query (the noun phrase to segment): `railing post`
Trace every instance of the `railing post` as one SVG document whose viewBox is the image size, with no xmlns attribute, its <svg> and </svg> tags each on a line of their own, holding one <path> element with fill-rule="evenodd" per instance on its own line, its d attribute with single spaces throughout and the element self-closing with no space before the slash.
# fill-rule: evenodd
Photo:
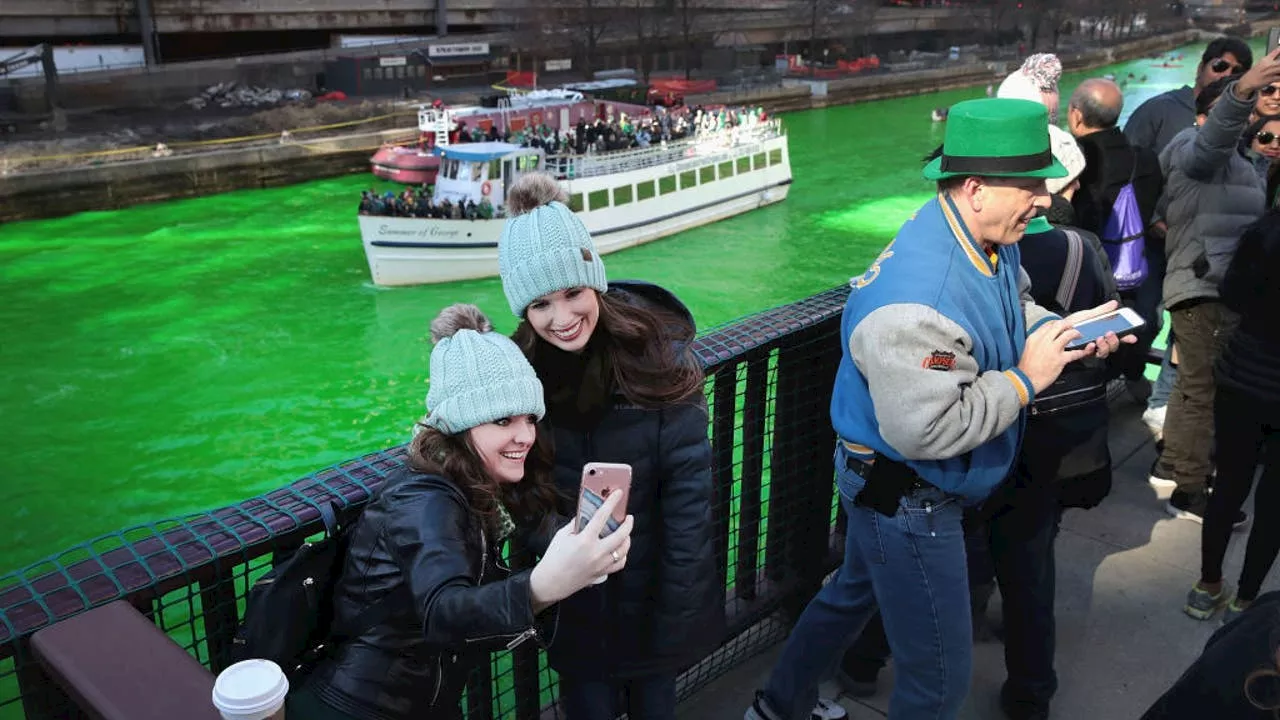
<svg viewBox="0 0 1280 720">
<path fill-rule="evenodd" d="M 762 487 L 767 409 L 767 384 L 770 353 L 752 353 L 747 360 L 746 390 L 744 400 L 742 469 L 738 512 L 739 516 L 736 564 L 735 589 L 737 597 L 748 600 L 756 598 L 759 558 Z"/>
<path fill-rule="evenodd" d="M 829 405 L 841 348 L 837 337 L 839 322 L 838 316 L 793 337 L 794 342 L 780 348 L 777 363 L 773 461 L 771 477 L 767 560 L 770 576 L 780 578 L 785 572 L 793 582 L 785 605 L 794 615 L 798 614 L 821 585 L 829 560 L 830 505 L 833 489 L 833 434 L 829 418 Z"/>
<path fill-rule="evenodd" d="M 201 579 L 199 583 L 206 646 L 209 656 L 209 668 L 216 675 L 231 664 L 234 635 L 239 621 L 234 579 L 230 577 L 223 578 L 223 572 L 217 572 L 212 579 Z"/>
<path fill-rule="evenodd" d="M 537 720 L 541 714 L 541 703 L 539 681 L 539 649 L 537 643 L 527 640 L 512 651 L 513 694 L 516 720 Z M 513 540 L 509 547 L 509 564 L 513 569 L 532 567 L 535 559 L 532 553 Z"/>
<path fill-rule="evenodd" d="M 716 489 L 717 506 L 713 515 L 717 576 L 721 582 L 728 582 L 728 549 L 730 542 L 730 510 L 734 487 L 734 445 L 736 410 L 737 363 L 729 363 L 715 371 L 713 385 L 712 430 L 711 439 L 713 454 L 713 483 Z"/>
<path fill-rule="evenodd" d="M 495 718 L 493 696 L 493 660 L 491 655 L 473 671 L 468 679 L 466 693 L 467 708 L 466 719 L 473 720 Z"/>
</svg>

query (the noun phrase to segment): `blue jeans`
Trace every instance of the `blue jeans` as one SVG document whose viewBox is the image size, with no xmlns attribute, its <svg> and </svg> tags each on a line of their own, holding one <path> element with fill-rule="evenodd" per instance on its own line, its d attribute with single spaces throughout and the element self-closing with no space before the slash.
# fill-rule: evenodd
<svg viewBox="0 0 1280 720">
<path fill-rule="evenodd" d="M 801 614 L 767 683 L 763 698 L 768 710 L 780 720 L 808 720 L 818 696 L 818 684 L 833 673 L 841 657 L 879 606 L 895 664 L 896 681 L 890 703 L 890 717 L 939 720 L 955 718 L 968 692 L 971 673 L 972 630 L 961 507 L 958 500 L 933 487 L 914 491 L 902 499 L 896 516 L 888 518 L 853 502 L 865 481 L 846 465 L 850 456 L 841 444 L 836 451 L 837 485 L 848 521 L 843 564 Z"/>
<path fill-rule="evenodd" d="M 1170 398 L 1177 375 L 1177 369 L 1170 362 L 1172 356 L 1173 340 L 1173 334 L 1171 330 L 1168 337 L 1168 346 L 1165 351 L 1159 373 L 1148 401 L 1148 409 L 1154 409 L 1167 406 Z"/>
<path fill-rule="evenodd" d="M 613 681 L 599 680 L 576 681 L 571 677 L 562 675 L 559 679 L 560 687 L 560 704 L 568 720 L 612 720 L 625 713 L 633 720 L 674 720 L 676 704 L 676 675 L 662 675 Z"/>
</svg>

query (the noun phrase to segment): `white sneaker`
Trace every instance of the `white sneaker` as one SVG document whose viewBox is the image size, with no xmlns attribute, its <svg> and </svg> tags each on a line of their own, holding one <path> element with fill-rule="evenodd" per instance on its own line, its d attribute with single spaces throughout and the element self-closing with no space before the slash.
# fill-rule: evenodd
<svg viewBox="0 0 1280 720">
<path fill-rule="evenodd" d="M 848 714 L 844 708 L 832 700 L 820 698 L 813 709 L 811 716 L 812 720 L 847 720 Z"/>
<path fill-rule="evenodd" d="M 1149 429 L 1158 439 L 1162 436 L 1163 426 L 1165 421 L 1167 405 L 1154 408 L 1149 408 L 1142 414 L 1142 420 Z"/>
</svg>

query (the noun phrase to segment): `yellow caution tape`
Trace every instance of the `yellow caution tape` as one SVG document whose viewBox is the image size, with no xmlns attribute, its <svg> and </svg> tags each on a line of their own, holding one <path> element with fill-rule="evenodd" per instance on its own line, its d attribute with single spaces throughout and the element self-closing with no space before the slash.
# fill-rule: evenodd
<svg viewBox="0 0 1280 720">
<path fill-rule="evenodd" d="M 7 158 L 12 165 L 18 165 L 68 159 L 88 159 L 154 151 L 157 145 L 147 145 L 96 151 L 15 158 Z M 282 131 L 255 135 L 200 141 L 187 141 L 162 144 L 171 149 L 221 145 L 276 139 L 281 137 Z M 286 130 L 291 135 L 319 132 L 374 122 L 405 115 L 416 115 L 416 111 L 399 111 L 383 115 L 326 125 Z"/>
</svg>

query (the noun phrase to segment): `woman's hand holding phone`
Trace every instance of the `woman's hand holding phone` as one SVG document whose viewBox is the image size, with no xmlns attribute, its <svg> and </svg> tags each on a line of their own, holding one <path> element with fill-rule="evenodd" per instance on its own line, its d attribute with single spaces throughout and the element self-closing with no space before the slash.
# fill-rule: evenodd
<svg viewBox="0 0 1280 720">
<path fill-rule="evenodd" d="M 574 532 L 575 521 L 570 521 L 555 534 L 546 552 L 532 571 L 530 585 L 535 613 L 596 582 L 602 577 L 621 570 L 625 565 L 631 543 L 630 535 L 635 519 L 629 514 L 616 531 L 602 538 L 600 536 L 611 513 L 623 498 L 621 493 L 613 493 L 598 509 L 582 532 Z"/>
</svg>

